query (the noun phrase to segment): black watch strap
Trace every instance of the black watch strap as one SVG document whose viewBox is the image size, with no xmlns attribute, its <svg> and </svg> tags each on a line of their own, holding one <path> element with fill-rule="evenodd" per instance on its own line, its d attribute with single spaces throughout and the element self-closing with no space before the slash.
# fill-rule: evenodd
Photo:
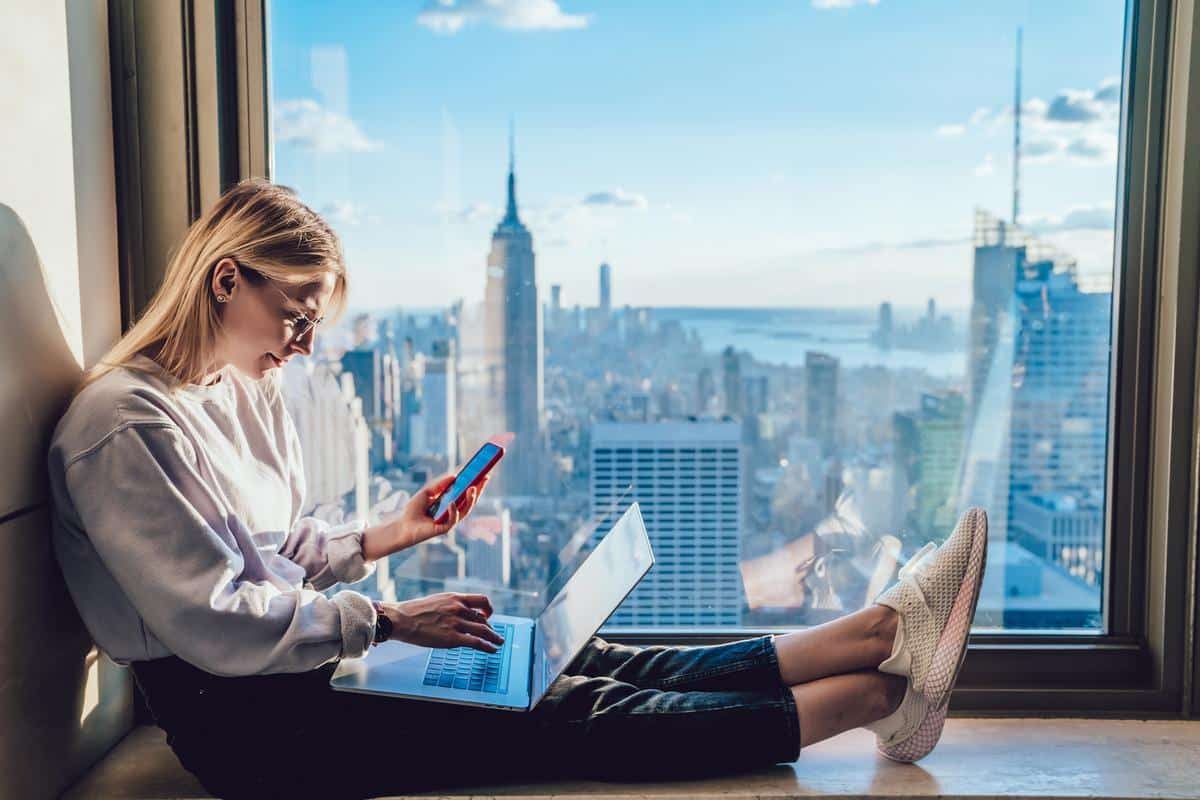
<svg viewBox="0 0 1200 800">
<path fill-rule="evenodd" d="M 393 629 L 393 624 L 391 620 L 384 612 L 382 604 L 377 601 L 372 601 L 377 615 L 373 640 L 373 644 L 379 644 L 390 639 Z"/>
</svg>

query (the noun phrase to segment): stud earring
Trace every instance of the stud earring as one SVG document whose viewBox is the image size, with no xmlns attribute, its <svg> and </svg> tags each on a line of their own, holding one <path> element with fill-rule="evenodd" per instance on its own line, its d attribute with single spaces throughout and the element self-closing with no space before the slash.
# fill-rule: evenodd
<svg viewBox="0 0 1200 800">
<path fill-rule="evenodd" d="M 226 295 L 218 295 L 216 298 L 218 303 L 223 303 L 227 302 L 228 299 Z"/>
</svg>

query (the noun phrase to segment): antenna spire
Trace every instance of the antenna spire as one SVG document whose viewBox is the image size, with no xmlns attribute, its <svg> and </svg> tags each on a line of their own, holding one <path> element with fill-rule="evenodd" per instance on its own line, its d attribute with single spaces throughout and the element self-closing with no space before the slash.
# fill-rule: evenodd
<svg viewBox="0 0 1200 800">
<path fill-rule="evenodd" d="M 1014 104 L 1013 113 L 1014 117 L 1012 211 L 1012 224 L 1017 226 L 1020 209 L 1020 158 L 1021 136 L 1021 83 L 1022 61 L 1022 28 L 1018 26 L 1016 42 L 1016 62 Z"/>
</svg>

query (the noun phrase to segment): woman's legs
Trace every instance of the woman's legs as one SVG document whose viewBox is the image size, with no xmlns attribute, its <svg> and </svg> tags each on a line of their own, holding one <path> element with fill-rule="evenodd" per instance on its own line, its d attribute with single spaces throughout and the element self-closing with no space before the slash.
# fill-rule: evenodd
<svg viewBox="0 0 1200 800">
<path fill-rule="evenodd" d="M 781 678 L 785 685 L 796 686 L 827 677 L 868 669 L 873 670 L 890 656 L 897 629 L 898 614 L 893 610 L 881 605 L 872 605 L 859 611 L 820 625 L 774 637 Z"/>
<path fill-rule="evenodd" d="M 795 704 L 803 746 L 885 718 L 898 708 L 906 692 L 906 678 L 878 672 L 876 667 L 890 655 L 896 632 L 897 614 L 890 608 L 874 605 L 829 623 L 775 637 L 773 648 L 762 638 L 709 647 L 630 647 L 593 639 L 567 670 L 568 675 L 611 678 L 642 688 L 687 691 L 758 690 L 781 684 L 789 687 Z"/>
<path fill-rule="evenodd" d="M 905 678 L 868 669 L 856 672 L 835 675 L 790 687 L 798 714 L 802 748 L 849 730 L 881 720 L 896 711 L 904 697 L 907 682 Z"/>
</svg>

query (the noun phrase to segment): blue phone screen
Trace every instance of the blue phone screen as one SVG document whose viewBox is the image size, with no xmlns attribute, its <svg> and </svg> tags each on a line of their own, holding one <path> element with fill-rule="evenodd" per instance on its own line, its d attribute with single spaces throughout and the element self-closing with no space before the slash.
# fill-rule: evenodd
<svg viewBox="0 0 1200 800">
<path fill-rule="evenodd" d="M 478 477 L 500 448 L 490 443 L 484 445 L 464 467 L 457 476 L 455 480 L 439 499 L 437 507 L 431 515 L 434 519 L 438 519 L 452 504 L 458 500 Z"/>
</svg>

